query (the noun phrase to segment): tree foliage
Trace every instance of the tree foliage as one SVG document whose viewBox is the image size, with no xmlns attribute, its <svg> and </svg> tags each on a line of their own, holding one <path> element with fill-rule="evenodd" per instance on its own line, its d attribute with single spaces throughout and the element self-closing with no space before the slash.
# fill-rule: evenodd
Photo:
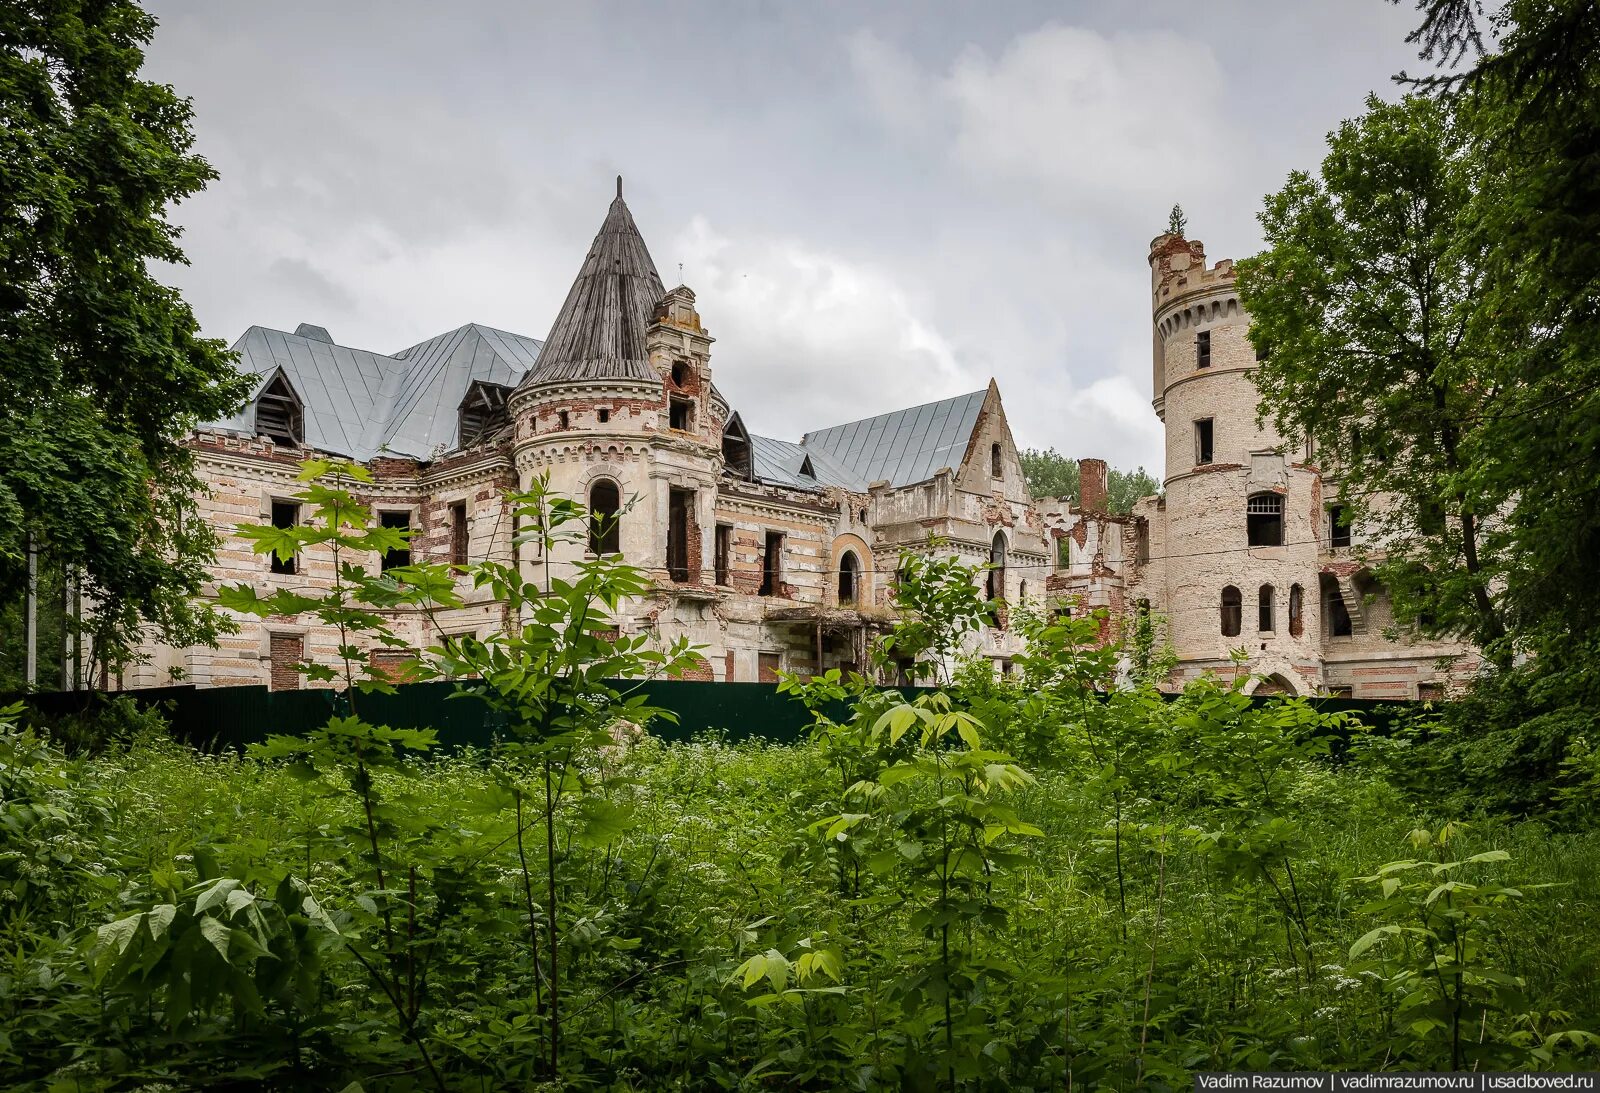
<svg viewBox="0 0 1600 1093">
<path fill-rule="evenodd" d="M 191 106 L 165 85 L 138 78 L 155 20 L 132 2 L 52 3 L 38 1 L 6 5 L 0 18 L 0 367 L 0 599 L 13 600 L 23 594 L 26 538 L 31 534 L 50 565 L 76 569 L 85 595 L 96 604 L 93 626 L 98 655 L 113 667 L 124 660 L 142 625 L 150 624 L 173 646 L 205 640 L 215 633 L 215 620 L 196 598 L 215 539 L 194 510 L 199 488 L 181 438 L 195 422 L 227 415 L 247 393 L 221 342 L 200 337 L 193 313 L 177 292 L 151 276 L 151 262 L 182 263 L 177 228 L 165 219 L 169 205 L 201 190 L 215 173 L 192 149 Z"/>
<path fill-rule="evenodd" d="M 1080 486 L 1078 461 L 1051 449 L 1023 449 L 1019 457 L 1030 491 L 1034 497 L 1065 497 L 1074 504 L 1078 503 Z M 1115 514 L 1128 514 L 1139 499 L 1160 493 L 1160 483 L 1141 467 L 1131 473 L 1110 467 L 1108 475 L 1108 509 Z"/>
</svg>

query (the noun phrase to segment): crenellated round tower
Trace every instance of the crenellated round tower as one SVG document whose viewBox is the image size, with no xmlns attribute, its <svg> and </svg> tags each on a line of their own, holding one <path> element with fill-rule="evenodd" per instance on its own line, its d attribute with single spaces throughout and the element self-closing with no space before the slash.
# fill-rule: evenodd
<svg viewBox="0 0 1600 1093">
<path fill-rule="evenodd" d="M 1231 259 L 1208 267 L 1202 242 L 1164 233 L 1151 243 L 1154 405 L 1165 426 L 1162 592 L 1172 641 L 1186 675 L 1226 667 L 1230 651 L 1242 647 L 1250 654 L 1250 671 L 1277 678 L 1275 684 L 1304 694 L 1322 686 L 1318 565 L 1322 510 L 1319 474 L 1307 462 L 1302 444 L 1290 443 L 1256 420 L 1259 395 L 1250 375 L 1258 360 L 1248 336 L 1249 316 L 1240 305 Z"/>
</svg>

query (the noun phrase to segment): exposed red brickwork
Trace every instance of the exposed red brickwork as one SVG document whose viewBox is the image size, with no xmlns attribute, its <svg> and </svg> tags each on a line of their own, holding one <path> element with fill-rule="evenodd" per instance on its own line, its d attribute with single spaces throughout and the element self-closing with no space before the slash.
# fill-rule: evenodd
<svg viewBox="0 0 1600 1093">
<path fill-rule="evenodd" d="M 692 665 L 672 675 L 673 678 L 691 681 L 713 681 L 715 677 L 711 665 L 702 657 L 694 656 Z"/>
<path fill-rule="evenodd" d="M 778 673 L 781 662 L 781 654 L 763 652 L 758 654 L 758 682 L 769 683 L 778 683 Z"/>
<path fill-rule="evenodd" d="M 725 673 L 724 680 L 730 682 L 736 680 L 735 663 L 735 656 L 734 651 L 730 649 L 725 653 Z"/>
<path fill-rule="evenodd" d="M 283 690 L 296 690 L 301 688 L 302 678 L 297 666 L 304 658 L 304 639 L 300 635 L 270 634 L 270 666 L 269 689 L 274 691 Z"/>
<path fill-rule="evenodd" d="M 1086 513 L 1105 514 L 1108 510 L 1109 493 L 1108 470 L 1106 462 L 1099 459 L 1085 458 L 1078 461 L 1080 473 L 1080 509 Z"/>
</svg>

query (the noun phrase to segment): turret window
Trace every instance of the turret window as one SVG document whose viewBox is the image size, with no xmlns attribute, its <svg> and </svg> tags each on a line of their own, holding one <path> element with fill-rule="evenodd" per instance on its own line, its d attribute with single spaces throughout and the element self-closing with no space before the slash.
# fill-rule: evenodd
<svg viewBox="0 0 1600 1093">
<path fill-rule="evenodd" d="M 1213 462 L 1214 455 L 1213 432 L 1213 418 L 1195 420 L 1195 445 L 1196 449 L 1195 458 L 1196 465 L 1207 465 Z"/>
<path fill-rule="evenodd" d="M 1196 336 L 1196 362 L 1198 368 L 1208 368 L 1211 363 L 1211 331 L 1201 331 Z"/>
<path fill-rule="evenodd" d="M 1283 497 L 1275 492 L 1252 494 L 1247 501 L 1247 530 L 1248 546 L 1255 547 L 1283 545 Z"/>
<path fill-rule="evenodd" d="M 589 552 L 597 556 L 620 553 L 620 492 L 616 483 L 607 479 L 599 479 L 591 486 L 589 498 Z"/>
<path fill-rule="evenodd" d="M 669 400 L 669 428 L 674 430 L 688 432 L 693 431 L 693 403 L 690 399 L 673 396 Z"/>
</svg>

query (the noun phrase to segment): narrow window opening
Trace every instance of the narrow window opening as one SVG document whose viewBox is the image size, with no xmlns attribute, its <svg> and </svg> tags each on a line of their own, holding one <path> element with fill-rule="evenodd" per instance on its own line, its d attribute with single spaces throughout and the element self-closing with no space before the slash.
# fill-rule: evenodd
<svg viewBox="0 0 1600 1093">
<path fill-rule="evenodd" d="M 693 413 L 693 403 L 689 399 L 673 396 L 669 403 L 669 427 L 674 430 L 681 431 L 692 431 Z"/>
<path fill-rule="evenodd" d="M 1274 617 L 1275 601 L 1275 591 L 1272 585 L 1261 585 L 1258 594 L 1258 630 L 1263 633 L 1270 633 L 1275 631 Z"/>
<path fill-rule="evenodd" d="M 860 564 L 854 551 L 847 551 L 841 556 L 838 589 L 838 604 L 842 606 L 854 605 L 857 601 Z"/>
<path fill-rule="evenodd" d="M 1247 498 L 1247 538 L 1249 547 L 1283 546 L 1283 496 L 1276 493 L 1258 493 Z"/>
<path fill-rule="evenodd" d="M 690 536 L 693 523 L 695 491 L 671 488 L 669 492 L 669 515 L 667 545 L 667 558 L 669 577 L 675 582 L 687 582 L 690 578 Z"/>
<path fill-rule="evenodd" d="M 273 501 L 271 505 L 271 514 L 272 526 L 281 530 L 288 530 L 298 526 L 299 505 L 293 502 Z M 274 552 L 270 556 L 270 571 L 274 573 L 292 575 L 297 572 L 297 556 L 292 556 L 286 560 L 282 559 Z"/>
<path fill-rule="evenodd" d="M 567 430 L 570 426 L 570 419 L 568 411 L 563 410 L 558 413 L 558 422 L 560 430 Z"/>
<path fill-rule="evenodd" d="M 450 505 L 451 521 L 451 563 L 455 565 L 468 565 L 469 541 L 469 528 L 466 503 L 461 500 Z"/>
<path fill-rule="evenodd" d="M 673 385 L 679 388 L 684 388 L 687 384 L 690 375 L 690 371 L 687 362 L 680 360 L 674 363 L 671 369 L 671 378 Z"/>
<path fill-rule="evenodd" d="M 1212 463 L 1214 454 L 1213 441 L 1213 419 L 1199 419 L 1195 423 L 1196 451 L 1196 465 L 1204 465 Z"/>
<path fill-rule="evenodd" d="M 765 537 L 765 546 L 763 554 L 763 579 L 758 594 L 764 596 L 774 596 L 781 595 L 782 585 L 782 558 L 784 539 L 782 532 L 768 531 Z"/>
<path fill-rule="evenodd" d="M 994 601 L 1001 601 L 1005 599 L 1007 548 L 1003 533 L 997 532 L 991 543 L 990 568 L 987 574 L 987 599 Z"/>
<path fill-rule="evenodd" d="M 1148 519 L 1140 517 L 1136 523 L 1136 560 L 1138 565 L 1147 565 L 1150 560 L 1150 532 Z"/>
<path fill-rule="evenodd" d="M 1328 509 L 1329 545 L 1333 548 L 1347 548 L 1351 546 L 1352 540 L 1351 523 L 1348 510 L 1344 505 L 1330 505 Z"/>
<path fill-rule="evenodd" d="M 384 551 L 381 558 L 380 571 L 387 571 L 395 568 L 411 565 L 411 552 L 408 546 Z M 410 511 L 387 511 L 379 513 L 381 526 L 406 532 L 410 532 Z"/>
<path fill-rule="evenodd" d="M 1201 331 L 1196 336 L 1197 368 L 1208 368 L 1211 363 L 1211 331 Z"/>
<path fill-rule="evenodd" d="M 1241 631 L 1242 597 L 1239 588 L 1229 585 L 1222 590 L 1220 605 L 1220 626 L 1221 634 L 1226 637 L 1237 637 Z"/>
<path fill-rule="evenodd" d="M 620 553 L 620 491 L 616 483 L 606 479 L 601 479 L 592 483 L 589 500 L 590 523 L 589 534 L 589 552 L 597 556 Z"/>
<path fill-rule="evenodd" d="M 732 527 L 724 524 L 718 524 L 715 529 L 714 560 L 715 583 L 720 586 L 728 586 L 730 582 L 730 566 Z"/>
<path fill-rule="evenodd" d="M 1002 453 L 1002 446 L 998 443 L 991 444 L 991 476 L 994 478 L 1003 478 Z"/>
<path fill-rule="evenodd" d="M 1303 594 L 1302 587 L 1297 583 L 1291 586 L 1288 605 L 1288 611 L 1289 631 L 1292 637 L 1299 638 L 1303 633 Z"/>
<path fill-rule="evenodd" d="M 606 408 L 601 408 L 597 410 L 597 419 L 600 424 L 607 424 L 610 419 L 610 410 Z"/>
<path fill-rule="evenodd" d="M 1350 637 L 1353 633 L 1352 621 L 1340 588 L 1336 580 L 1325 576 L 1322 581 L 1324 615 L 1327 621 L 1327 633 L 1330 638 Z"/>
</svg>

